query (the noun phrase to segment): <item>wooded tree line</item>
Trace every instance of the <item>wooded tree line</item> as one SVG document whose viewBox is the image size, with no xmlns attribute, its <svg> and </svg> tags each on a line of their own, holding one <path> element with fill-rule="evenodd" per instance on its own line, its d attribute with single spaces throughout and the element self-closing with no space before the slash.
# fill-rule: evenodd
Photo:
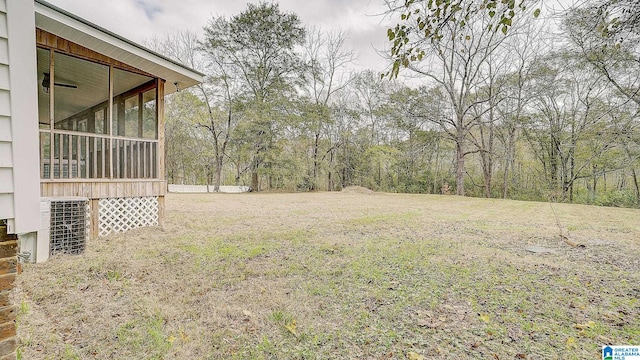
<svg viewBox="0 0 640 360">
<path fill-rule="evenodd" d="M 578 202 L 617 206 L 639 206 L 640 134 L 640 6 L 631 0 L 585 0 L 549 19 L 544 3 L 508 1 L 389 1 L 389 14 L 399 24 L 386 33 L 390 42 L 389 69 L 353 71 L 354 52 L 345 46 L 348 33 L 304 27 L 297 15 L 281 11 L 277 4 L 259 3 L 230 18 L 212 18 L 200 38 L 193 32 L 183 32 L 147 43 L 154 49 L 206 74 L 206 82 L 196 87 L 176 93 L 166 99 L 166 156 L 167 180 L 171 183 L 249 185 L 256 191 L 338 190 L 351 184 L 389 192 L 438 193 L 534 200 Z M 409 81 L 396 78 L 398 74 L 412 75 Z"/>
</svg>

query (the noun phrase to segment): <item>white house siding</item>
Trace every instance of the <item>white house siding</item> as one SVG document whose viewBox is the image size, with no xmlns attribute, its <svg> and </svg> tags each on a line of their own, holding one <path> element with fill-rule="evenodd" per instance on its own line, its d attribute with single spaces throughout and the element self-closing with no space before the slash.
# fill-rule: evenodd
<svg viewBox="0 0 640 360">
<path fill-rule="evenodd" d="M 10 219 L 14 217 L 14 213 L 13 194 L 14 190 L 13 181 L 13 160 L 11 136 L 10 99 L 8 40 L 8 35 L 6 5 L 6 0 L 0 0 L 0 219 Z"/>
<path fill-rule="evenodd" d="M 8 232 L 17 234 L 37 231 L 40 227 L 39 205 L 40 201 L 38 155 L 37 88 L 34 3 L 32 1 L 0 0 L 0 219 L 8 220 Z"/>
</svg>

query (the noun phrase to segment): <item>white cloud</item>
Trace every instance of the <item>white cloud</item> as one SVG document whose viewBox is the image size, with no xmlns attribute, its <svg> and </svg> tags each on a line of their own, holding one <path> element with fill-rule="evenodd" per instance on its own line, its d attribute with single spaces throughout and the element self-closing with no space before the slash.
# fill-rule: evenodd
<svg viewBox="0 0 640 360">
<path fill-rule="evenodd" d="M 131 40 L 140 43 L 147 39 L 182 30 L 188 29 L 201 33 L 203 28 L 211 18 L 218 16 L 230 17 L 246 9 L 247 1 L 209 0 L 112 0 L 107 3 L 95 0 L 47 0 L 52 4 Z M 379 57 L 374 48 L 382 49 L 386 43 L 385 36 L 387 26 L 381 24 L 382 17 L 376 16 L 384 10 L 382 0 L 318 0 L 312 1 L 280 0 L 280 10 L 297 13 L 305 26 L 318 26 L 324 29 L 341 29 L 351 33 L 351 39 L 347 42 L 359 55 L 359 66 L 381 70 L 385 65 L 384 60 Z M 249 1 L 257 4 L 257 0 Z"/>
</svg>

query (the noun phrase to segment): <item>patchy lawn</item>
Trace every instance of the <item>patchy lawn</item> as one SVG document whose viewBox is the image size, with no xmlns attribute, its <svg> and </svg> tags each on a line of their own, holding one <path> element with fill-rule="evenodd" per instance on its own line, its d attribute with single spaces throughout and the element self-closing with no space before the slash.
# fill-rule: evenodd
<svg viewBox="0 0 640 360">
<path fill-rule="evenodd" d="M 22 359 L 408 359 L 432 358 L 455 359 L 599 359 L 601 344 L 640 345 L 640 210 L 556 204 L 477 199 L 446 196 L 384 194 L 353 191 L 340 193 L 168 195 L 165 228 L 142 229 L 89 242 L 86 253 L 79 256 L 57 256 L 45 264 L 27 265 L 17 284 L 18 330 Z M 572 240 L 586 245 L 585 249 L 574 248 L 561 241 L 555 214 Z M 550 249 L 553 253 L 534 253 L 524 249 L 534 246 Z"/>
</svg>

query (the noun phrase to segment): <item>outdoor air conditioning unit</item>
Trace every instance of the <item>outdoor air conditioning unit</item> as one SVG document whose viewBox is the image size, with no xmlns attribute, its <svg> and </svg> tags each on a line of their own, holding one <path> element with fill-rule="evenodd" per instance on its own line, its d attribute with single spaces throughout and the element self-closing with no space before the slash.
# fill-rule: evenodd
<svg viewBox="0 0 640 360">
<path fill-rule="evenodd" d="M 41 199 L 41 215 L 42 229 L 38 232 L 35 253 L 35 262 L 43 262 L 47 260 L 49 256 L 61 253 L 68 254 L 78 254 L 83 252 L 85 248 L 88 235 L 88 199 L 80 197 L 50 197 Z"/>
</svg>

